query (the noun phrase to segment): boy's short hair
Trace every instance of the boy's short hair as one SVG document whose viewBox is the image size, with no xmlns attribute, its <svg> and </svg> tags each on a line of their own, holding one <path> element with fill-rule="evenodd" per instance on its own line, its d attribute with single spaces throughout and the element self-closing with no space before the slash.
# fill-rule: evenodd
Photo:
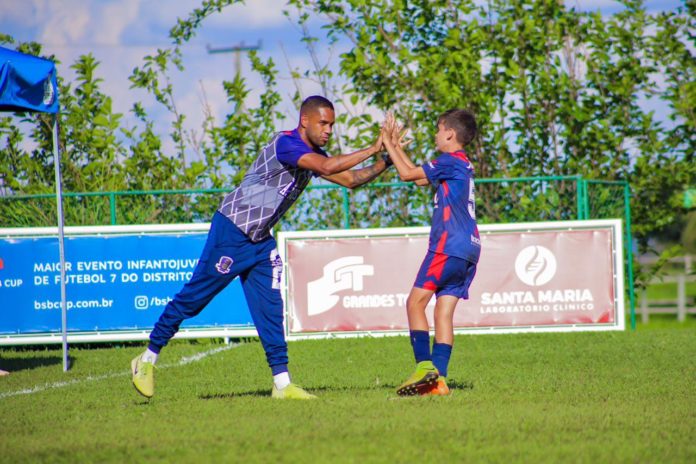
<svg viewBox="0 0 696 464">
<path fill-rule="evenodd" d="M 324 97 L 319 95 L 314 95 L 305 99 L 302 103 L 300 109 L 300 114 L 306 114 L 312 112 L 321 108 L 328 108 L 334 111 L 334 107 L 331 101 Z"/>
<path fill-rule="evenodd" d="M 477 125 L 475 117 L 473 113 L 467 110 L 459 109 L 451 109 L 441 114 L 437 120 L 438 126 L 441 122 L 447 129 L 453 129 L 455 132 L 457 141 L 463 146 L 467 145 L 474 139 L 477 134 Z"/>
</svg>

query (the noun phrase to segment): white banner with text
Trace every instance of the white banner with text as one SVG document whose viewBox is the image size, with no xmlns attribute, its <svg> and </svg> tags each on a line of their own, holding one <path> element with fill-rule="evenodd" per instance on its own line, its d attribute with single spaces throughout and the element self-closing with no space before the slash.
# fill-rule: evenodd
<svg viewBox="0 0 696 464">
<path fill-rule="evenodd" d="M 460 300 L 454 318 L 456 332 L 492 332 L 610 330 L 624 330 L 624 298 L 622 234 L 621 220 L 595 220 L 493 225 L 481 225 L 482 252 L 468 300 Z M 427 250 L 429 227 L 380 229 L 279 233 L 278 240 L 285 267 L 283 280 L 288 337 L 370 333 L 402 333 L 407 330 L 406 300 Z M 429 320 L 432 326 L 433 298 L 427 310 Z"/>
</svg>

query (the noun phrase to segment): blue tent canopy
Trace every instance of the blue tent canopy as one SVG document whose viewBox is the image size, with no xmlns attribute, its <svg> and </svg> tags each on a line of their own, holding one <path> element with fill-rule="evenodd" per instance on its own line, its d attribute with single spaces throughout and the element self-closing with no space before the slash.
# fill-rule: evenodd
<svg viewBox="0 0 696 464">
<path fill-rule="evenodd" d="M 64 227 L 60 165 L 58 141 L 58 119 L 59 105 L 56 68 L 52 61 L 0 47 L 0 111 L 33 111 L 53 114 L 52 135 L 56 185 L 56 197 L 58 224 L 59 255 L 61 266 L 61 304 L 63 355 L 63 363 L 64 371 L 68 370 L 69 366 L 67 336 L 67 312 L 65 280 Z"/>
<path fill-rule="evenodd" d="M 59 111 L 56 70 L 53 62 L 48 60 L 0 47 L 0 111 L 33 111 L 49 113 L 55 113 Z"/>
</svg>

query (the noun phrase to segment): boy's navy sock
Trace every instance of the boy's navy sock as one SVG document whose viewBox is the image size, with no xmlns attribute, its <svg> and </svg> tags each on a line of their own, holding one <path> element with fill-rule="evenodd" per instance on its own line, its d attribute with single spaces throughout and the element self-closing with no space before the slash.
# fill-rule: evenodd
<svg viewBox="0 0 696 464">
<path fill-rule="evenodd" d="M 432 352 L 432 359 L 433 363 L 438 370 L 439 374 L 443 377 L 447 377 L 447 371 L 450 358 L 452 350 L 452 345 L 441 343 L 434 342 Z"/>
<path fill-rule="evenodd" d="M 410 330 L 410 338 L 416 362 L 427 361 L 431 360 L 429 333 L 430 332 L 421 330 Z"/>
</svg>

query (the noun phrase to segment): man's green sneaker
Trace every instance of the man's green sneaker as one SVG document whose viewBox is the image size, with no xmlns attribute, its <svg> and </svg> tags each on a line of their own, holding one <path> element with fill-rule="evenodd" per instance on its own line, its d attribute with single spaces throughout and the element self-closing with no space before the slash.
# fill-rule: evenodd
<svg viewBox="0 0 696 464">
<path fill-rule="evenodd" d="M 436 383 L 439 375 L 437 370 L 431 361 L 422 361 L 417 364 L 416 370 L 397 390 L 397 394 L 401 396 L 406 396 L 421 395 L 431 390 Z"/>
<path fill-rule="evenodd" d="M 304 400 L 311 399 L 316 399 L 317 397 L 309 393 L 300 387 L 292 383 L 289 384 L 289 385 L 281 390 L 277 389 L 274 384 L 272 392 L 272 398 L 279 399 L 300 399 Z"/>
<path fill-rule="evenodd" d="M 154 364 L 150 362 L 143 362 L 141 359 L 141 355 L 139 355 L 131 361 L 132 378 L 132 382 L 136 390 L 142 395 L 150 399 L 154 394 Z"/>
</svg>

